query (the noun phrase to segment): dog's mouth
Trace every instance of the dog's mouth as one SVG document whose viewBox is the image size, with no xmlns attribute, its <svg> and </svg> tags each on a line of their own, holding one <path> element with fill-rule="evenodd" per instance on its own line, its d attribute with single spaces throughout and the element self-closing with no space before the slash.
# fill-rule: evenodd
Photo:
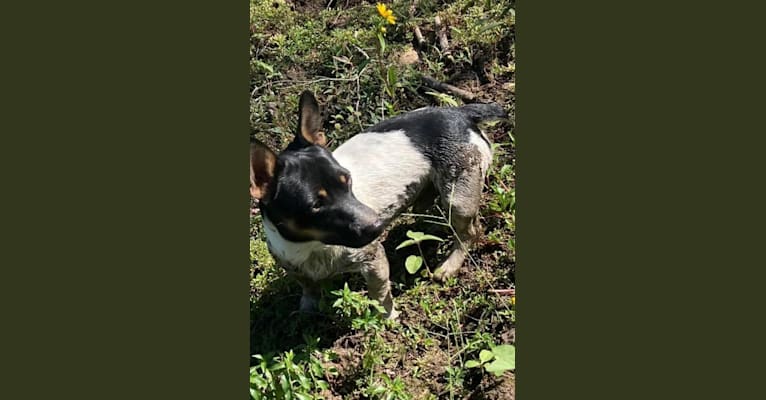
<svg viewBox="0 0 766 400">
<path fill-rule="evenodd" d="M 356 239 L 349 241 L 345 241 L 342 243 L 336 243 L 346 247 L 357 248 L 361 248 L 366 246 L 373 242 L 378 236 L 370 236 L 363 238 Z"/>
</svg>

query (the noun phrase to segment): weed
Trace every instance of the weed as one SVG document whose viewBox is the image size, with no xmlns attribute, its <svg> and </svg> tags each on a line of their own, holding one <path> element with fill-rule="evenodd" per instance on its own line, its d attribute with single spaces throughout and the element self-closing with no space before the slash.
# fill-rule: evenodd
<svg viewBox="0 0 766 400">
<path fill-rule="evenodd" d="M 506 371 L 515 369 L 515 345 L 505 344 L 507 345 L 494 346 L 489 350 L 483 349 L 479 354 L 479 359 L 468 360 L 465 365 L 466 368 L 474 368 L 483 366 L 485 370 L 498 376 L 502 375 Z"/>
<path fill-rule="evenodd" d="M 344 322 L 349 325 L 355 330 L 376 331 L 382 330 L 385 324 L 382 316 L 386 311 L 378 302 L 362 294 L 354 292 L 349 289 L 348 283 L 345 283 L 343 289 L 332 291 L 331 294 L 338 297 L 332 305 Z"/>
<path fill-rule="evenodd" d="M 405 262 L 405 269 L 411 274 L 415 274 L 425 262 L 421 246 L 421 243 L 425 241 L 436 241 L 443 242 L 444 240 L 439 237 L 421 232 L 407 231 L 406 235 L 409 239 L 404 241 L 397 246 L 396 249 L 397 250 L 414 245 L 416 245 L 420 253 L 420 256 L 414 255 L 409 255 Z M 430 271 L 425 271 L 429 273 L 430 275 Z M 428 269 L 427 264 L 426 267 Z"/>
<path fill-rule="evenodd" d="M 253 356 L 257 361 L 257 365 L 250 367 L 250 394 L 252 399 L 257 400 L 288 400 L 292 399 L 303 400 L 311 400 L 321 398 L 321 394 L 330 388 L 325 377 L 337 375 L 337 371 L 333 368 L 325 369 L 323 362 L 331 358 L 329 352 L 321 353 L 311 346 L 307 346 L 305 351 L 297 354 L 290 350 L 277 357 L 265 357 L 259 354 Z"/>
<path fill-rule="evenodd" d="M 379 381 L 367 387 L 364 392 L 365 395 L 372 399 L 389 400 L 409 400 L 412 398 L 407 392 L 406 384 L 398 377 L 391 379 L 388 375 L 382 374 Z"/>
</svg>

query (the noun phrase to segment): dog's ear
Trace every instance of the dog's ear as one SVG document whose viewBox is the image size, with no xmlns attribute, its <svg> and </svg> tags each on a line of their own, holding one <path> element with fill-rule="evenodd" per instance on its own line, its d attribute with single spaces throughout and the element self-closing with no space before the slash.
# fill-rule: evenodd
<svg viewBox="0 0 766 400">
<path fill-rule="evenodd" d="M 301 147 L 313 144 L 325 147 L 327 143 L 326 136 L 322 129 L 322 121 L 319 106 L 313 94 L 309 91 L 304 91 L 300 97 L 298 115 L 299 113 L 298 132 L 295 141 L 301 145 Z"/>
<path fill-rule="evenodd" d="M 277 158 L 276 154 L 263 143 L 255 139 L 251 139 L 250 148 L 250 191 L 251 197 L 261 200 L 267 195 L 273 180 Z"/>
</svg>

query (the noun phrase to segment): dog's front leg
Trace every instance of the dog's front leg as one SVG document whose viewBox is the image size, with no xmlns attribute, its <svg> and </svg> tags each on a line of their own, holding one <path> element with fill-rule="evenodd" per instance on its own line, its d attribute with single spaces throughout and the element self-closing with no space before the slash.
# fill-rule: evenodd
<svg viewBox="0 0 766 400">
<path fill-rule="evenodd" d="M 300 301 L 300 312 L 314 312 L 318 311 L 318 307 L 321 294 L 321 289 L 318 283 L 308 278 L 298 276 L 297 279 L 302 288 L 302 295 Z"/>
<path fill-rule="evenodd" d="M 386 311 L 385 318 L 392 319 L 397 319 L 398 313 L 395 309 L 394 303 L 391 291 L 391 284 L 389 280 L 389 266 L 383 245 L 379 243 L 375 245 L 375 257 L 370 261 L 365 262 L 361 271 L 366 281 L 368 288 L 368 294 L 370 298 L 376 300 L 383 306 Z"/>
</svg>

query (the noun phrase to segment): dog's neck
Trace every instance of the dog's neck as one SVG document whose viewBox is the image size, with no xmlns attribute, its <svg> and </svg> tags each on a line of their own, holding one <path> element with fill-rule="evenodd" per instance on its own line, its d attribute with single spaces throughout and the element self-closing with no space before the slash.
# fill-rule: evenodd
<svg viewBox="0 0 766 400">
<path fill-rule="evenodd" d="M 264 231 L 269 249 L 274 253 L 275 257 L 286 263 L 293 265 L 301 265 L 310 257 L 313 252 L 326 245 L 318 241 L 296 242 L 290 241 L 284 238 L 280 233 L 278 229 L 268 218 L 265 213 L 261 213 L 264 227 Z"/>
</svg>

